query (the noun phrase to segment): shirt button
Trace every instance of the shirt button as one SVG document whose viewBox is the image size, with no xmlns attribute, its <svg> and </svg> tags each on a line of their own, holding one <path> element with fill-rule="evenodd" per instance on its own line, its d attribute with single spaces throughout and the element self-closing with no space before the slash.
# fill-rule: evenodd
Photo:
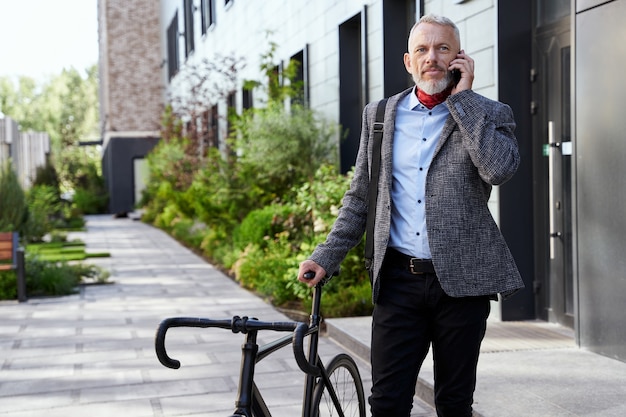
<svg viewBox="0 0 626 417">
<path fill-rule="evenodd" d="M 424 138 L 421 140 L 426 141 L 427 141 L 427 138 Z"/>
<path fill-rule="evenodd" d="M 428 115 L 432 115 L 432 112 L 430 111 L 429 110 Z"/>
<path fill-rule="evenodd" d="M 419 171 L 423 171 L 423 168 L 421 167 L 419 167 Z"/>
<path fill-rule="evenodd" d="M 420 200 L 416 201 L 420 204 L 421 204 L 422 200 Z"/>
</svg>

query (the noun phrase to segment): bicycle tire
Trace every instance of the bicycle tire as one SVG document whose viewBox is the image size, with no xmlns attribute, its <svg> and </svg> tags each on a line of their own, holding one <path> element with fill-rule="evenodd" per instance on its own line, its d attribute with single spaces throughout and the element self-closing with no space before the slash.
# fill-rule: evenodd
<svg viewBox="0 0 626 417">
<path fill-rule="evenodd" d="M 358 368 L 354 360 L 348 355 L 343 353 L 334 357 L 329 363 L 326 369 L 332 386 L 338 397 L 341 409 L 345 417 L 365 417 L 365 399 L 363 385 Z M 315 417 L 335 417 L 340 415 L 334 404 L 323 380 L 321 378 L 317 383 L 314 392 L 313 401 L 312 405 L 313 409 L 311 414 Z"/>
</svg>

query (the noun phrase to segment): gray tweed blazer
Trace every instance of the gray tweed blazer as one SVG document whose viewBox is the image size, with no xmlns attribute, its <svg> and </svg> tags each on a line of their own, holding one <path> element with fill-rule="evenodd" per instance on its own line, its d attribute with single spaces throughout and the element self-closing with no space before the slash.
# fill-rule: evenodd
<svg viewBox="0 0 626 417">
<path fill-rule="evenodd" d="M 514 135 L 515 124 L 510 106 L 486 98 L 470 90 L 449 96 L 445 103 L 450 111 L 428 172 L 426 183 L 426 221 L 430 247 L 437 276 L 444 291 L 453 297 L 491 295 L 498 293 L 508 297 L 524 286 L 516 265 L 500 231 L 492 217 L 487 205 L 492 186 L 504 183 L 516 172 L 520 160 L 517 141 Z M 347 252 L 362 240 L 366 224 L 374 123 L 377 103 L 369 103 L 363 111 L 360 145 L 355 166 L 355 173 L 349 189 L 344 195 L 342 208 L 326 240 L 315 249 L 310 258 L 324 268 L 330 276 L 337 271 Z M 372 298 L 376 302 L 380 286 L 379 275 L 390 235 L 392 170 L 392 149 L 396 108 L 400 99 L 410 93 L 411 88 L 389 98 L 386 106 L 374 234 L 374 258 L 372 264 Z"/>
</svg>

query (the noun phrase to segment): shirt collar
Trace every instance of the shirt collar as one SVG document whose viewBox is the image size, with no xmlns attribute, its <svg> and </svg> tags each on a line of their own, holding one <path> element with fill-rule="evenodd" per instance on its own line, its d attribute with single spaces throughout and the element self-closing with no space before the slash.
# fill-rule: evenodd
<svg viewBox="0 0 626 417">
<path fill-rule="evenodd" d="M 425 105 L 421 104 L 417 97 L 417 86 L 414 86 L 408 96 L 408 101 L 407 105 L 410 110 L 418 111 L 435 112 L 448 111 L 447 105 L 443 101 L 443 103 L 437 105 L 429 110 Z"/>
</svg>

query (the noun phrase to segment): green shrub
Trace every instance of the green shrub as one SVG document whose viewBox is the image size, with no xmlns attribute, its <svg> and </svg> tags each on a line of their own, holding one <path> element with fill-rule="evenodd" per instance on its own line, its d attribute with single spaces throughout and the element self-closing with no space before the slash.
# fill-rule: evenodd
<svg viewBox="0 0 626 417">
<path fill-rule="evenodd" d="M 295 281 L 297 266 L 294 262 L 293 249 L 284 233 L 271 240 L 263 247 L 257 244 L 249 244 L 242 253 L 237 262 L 233 266 L 233 270 L 237 279 L 244 287 L 252 289 L 275 305 L 280 306 L 284 305 L 291 301 L 299 301 L 294 292 L 286 283 L 290 281 Z"/>
<path fill-rule="evenodd" d="M 234 229 L 233 236 L 233 242 L 236 249 L 243 250 L 248 244 L 254 243 L 263 247 L 267 246 L 263 243 L 275 238 L 277 234 L 285 231 L 289 222 L 293 219 L 293 207 L 279 204 L 272 204 L 256 210 L 251 211 L 244 219 L 239 226 Z"/>
<path fill-rule="evenodd" d="M 38 185 L 30 188 L 27 193 L 28 217 L 24 227 L 24 237 L 27 242 L 37 242 L 41 241 L 45 235 L 51 232 L 56 222 L 60 218 L 61 208 L 61 204 L 57 190 L 51 186 L 45 185 Z"/>
<path fill-rule="evenodd" d="M 206 231 L 206 226 L 200 222 L 185 218 L 179 218 L 171 224 L 171 234 L 180 241 L 189 247 L 194 248 L 200 248 L 203 239 Z"/>
<path fill-rule="evenodd" d="M 335 221 L 344 193 L 348 189 L 353 173 L 341 176 L 336 165 L 339 128 L 298 103 L 295 89 L 283 88 L 272 76 L 274 66 L 272 56 L 275 45 L 267 53 L 261 71 L 270 81 L 265 95 L 268 99 L 266 107 L 249 109 L 239 116 L 231 114 L 231 133 L 224 149 L 200 148 L 196 137 L 182 138 L 181 120 L 168 105 L 163 117 L 162 140 L 148 156 L 150 178 L 142 199 L 143 219 L 165 230 L 190 246 L 197 247 L 198 243 L 203 255 L 219 267 L 227 269 L 242 285 L 255 291 L 277 305 L 306 304 L 310 297 L 310 288 L 296 280 L 298 266 L 327 235 Z M 325 291 L 324 311 L 327 316 L 368 314 L 371 310 L 369 279 L 363 265 L 363 242 L 349 253 L 342 265 L 341 276 L 330 282 Z M 260 83 L 249 81 L 245 84 L 256 88 Z M 283 104 L 289 97 L 291 106 L 287 110 Z"/>
<path fill-rule="evenodd" d="M 53 164 L 51 163 L 50 158 L 47 158 L 45 165 L 36 167 L 35 180 L 34 178 L 32 185 L 35 186 L 48 186 L 53 188 L 59 194 L 60 187 L 60 183 L 59 179 L 58 174 Z"/>
<path fill-rule="evenodd" d="M 12 270 L 6 271 L 0 271 L 0 300 L 12 300 L 17 298 L 17 283 L 16 272 Z"/>
<path fill-rule="evenodd" d="M 99 214 L 107 212 L 108 194 L 97 188 L 76 188 L 72 199 L 73 205 L 81 214 Z"/>
<path fill-rule="evenodd" d="M 73 208 L 82 214 L 99 214 L 107 212 L 108 204 L 108 193 L 105 184 L 104 178 L 100 171 L 100 163 L 96 160 L 87 158 L 78 163 L 74 163 L 74 175 L 72 187 L 74 191 L 72 202 Z"/>
<path fill-rule="evenodd" d="M 76 292 L 76 288 L 80 281 L 80 277 L 72 271 L 72 267 L 65 263 L 52 263 L 42 260 L 38 257 L 31 254 L 27 254 L 26 259 L 26 274 L 27 294 L 29 297 L 44 296 L 55 296 L 72 294 Z"/>
<path fill-rule="evenodd" d="M 79 263 L 77 264 L 70 264 L 66 262 L 51 262 L 43 260 L 36 255 L 27 253 L 26 258 L 26 275 L 27 293 L 28 297 L 45 296 L 58 296 L 76 293 L 78 285 L 89 280 L 93 282 L 102 283 L 107 281 L 109 273 L 98 266 Z"/>
<path fill-rule="evenodd" d="M 25 194 L 20 184 L 17 176 L 12 167 L 10 160 L 0 166 L 0 231 L 15 231 L 22 232 L 22 228 L 27 218 L 27 207 Z"/>
<path fill-rule="evenodd" d="M 283 199 L 294 187 L 312 178 L 318 167 L 325 163 L 336 164 L 336 139 L 338 127 L 329 123 L 311 109 L 298 105 L 292 105 L 290 109 L 286 109 L 282 102 L 270 102 L 266 108 L 254 108 L 247 111 L 233 122 L 233 146 L 240 155 L 237 161 L 241 168 L 240 173 L 246 179 L 245 184 L 253 184 L 262 191 L 263 202 L 269 202 L 277 198 Z"/>
</svg>

